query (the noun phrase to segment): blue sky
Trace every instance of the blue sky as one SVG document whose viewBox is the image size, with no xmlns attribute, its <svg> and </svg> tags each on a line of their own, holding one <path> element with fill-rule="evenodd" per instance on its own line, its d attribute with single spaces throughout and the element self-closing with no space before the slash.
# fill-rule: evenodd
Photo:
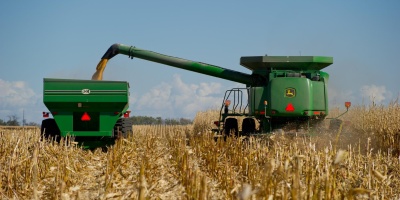
<svg viewBox="0 0 400 200">
<path fill-rule="evenodd" d="M 372 97 L 375 102 L 385 104 L 399 97 L 400 55 L 400 1 L 395 0 L 379 1 L 313 1 L 183 1 L 173 0 L 166 1 L 0 1 L 0 119 L 8 120 L 8 116 L 16 115 L 21 119 L 24 110 L 26 120 L 41 123 L 41 111 L 47 111 L 42 101 L 43 78 L 61 78 L 90 79 L 99 60 L 109 46 L 115 43 L 121 43 L 178 57 L 204 62 L 247 73 L 252 73 L 239 65 L 240 56 L 281 55 L 314 55 L 334 57 L 334 64 L 324 70 L 330 74 L 329 95 L 331 106 L 342 106 L 344 101 L 351 101 L 355 104 L 369 104 Z M 104 74 L 104 80 L 125 80 L 130 82 L 130 107 L 134 115 L 160 116 L 166 118 L 186 117 L 193 118 L 196 112 L 218 107 L 221 103 L 225 89 L 244 86 L 237 83 L 137 59 L 132 60 L 122 54 L 115 57 L 109 62 Z"/>
</svg>

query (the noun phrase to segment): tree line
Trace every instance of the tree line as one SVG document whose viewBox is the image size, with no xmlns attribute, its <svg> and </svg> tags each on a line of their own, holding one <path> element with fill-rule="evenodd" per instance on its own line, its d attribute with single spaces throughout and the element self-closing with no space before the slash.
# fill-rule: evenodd
<svg viewBox="0 0 400 200">
<path fill-rule="evenodd" d="M 12 116 L 8 116 L 8 120 L 6 121 L 2 119 L 0 119 L 0 126 L 22 126 L 20 125 L 29 126 L 39 126 L 41 125 L 34 122 L 26 122 L 25 118 L 22 123 L 18 120 L 20 119 L 15 115 L 10 115 Z"/>
<path fill-rule="evenodd" d="M 134 126 L 135 125 L 187 125 L 192 124 L 193 121 L 191 119 L 183 118 L 169 118 L 163 119 L 160 117 L 139 116 L 133 116 L 129 118 L 133 121 Z"/>
</svg>

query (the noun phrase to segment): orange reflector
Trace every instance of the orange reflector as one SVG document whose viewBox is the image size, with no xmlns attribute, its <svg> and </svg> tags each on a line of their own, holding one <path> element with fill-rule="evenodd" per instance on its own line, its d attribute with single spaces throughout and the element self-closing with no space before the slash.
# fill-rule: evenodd
<svg viewBox="0 0 400 200">
<path fill-rule="evenodd" d="M 314 115 L 320 115 L 320 111 L 314 111 Z"/>
<path fill-rule="evenodd" d="M 81 120 L 82 121 L 90 121 L 91 119 L 87 112 L 86 112 L 82 115 Z"/>
<path fill-rule="evenodd" d="M 219 126 L 219 121 L 214 121 L 214 124 L 217 126 Z"/>
<path fill-rule="evenodd" d="M 265 111 L 261 111 L 260 113 L 261 115 L 265 115 Z"/>
<path fill-rule="evenodd" d="M 129 118 L 131 111 L 128 111 L 124 113 L 124 118 Z"/>
<path fill-rule="evenodd" d="M 291 104 L 293 103 L 289 103 L 285 109 L 287 112 L 293 112 L 295 109 L 293 105 Z"/>
<path fill-rule="evenodd" d="M 351 102 L 345 102 L 345 107 L 348 108 L 351 106 Z"/>
</svg>

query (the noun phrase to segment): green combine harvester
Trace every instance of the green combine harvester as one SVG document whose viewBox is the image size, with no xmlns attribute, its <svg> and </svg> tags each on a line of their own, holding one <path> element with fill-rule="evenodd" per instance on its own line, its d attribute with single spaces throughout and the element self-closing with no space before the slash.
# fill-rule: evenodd
<svg viewBox="0 0 400 200">
<path fill-rule="evenodd" d="M 128 109 L 129 83 L 120 81 L 102 81 L 103 74 L 108 60 L 119 54 L 123 54 L 133 58 L 138 58 L 236 82 L 246 84 L 245 88 L 236 88 L 226 91 L 221 105 L 220 116 L 215 122 L 216 128 L 214 130 L 217 136 L 249 136 L 253 134 L 263 134 L 292 125 L 297 129 L 302 128 L 309 128 L 325 119 L 329 112 L 327 86 L 329 75 L 321 70 L 333 63 L 333 57 L 313 56 L 261 56 L 241 57 L 239 64 L 252 71 L 251 74 L 244 73 L 208 64 L 165 55 L 154 52 L 120 44 L 114 44 L 106 52 L 97 66 L 96 71 L 91 80 L 44 79 L 44 103 L 53 115 L 55 119 L 44 119 L 41 131 L 45 133 L 46 128 L 49 136 L 59 135 L 63 137 L 70 135 L 76 137 L 76 140 L 90 147 L 92 143 L 107 144 L 112 144 L 114 140 L 120 136 L 124 136 L 132 130 L 132 125 L 127 118 Z M 242 130 L 238 129 L 237 116 L 242 116 Z M 350 102 L 346 102 L 346 108 L 350 106 Z"/>
</svg>

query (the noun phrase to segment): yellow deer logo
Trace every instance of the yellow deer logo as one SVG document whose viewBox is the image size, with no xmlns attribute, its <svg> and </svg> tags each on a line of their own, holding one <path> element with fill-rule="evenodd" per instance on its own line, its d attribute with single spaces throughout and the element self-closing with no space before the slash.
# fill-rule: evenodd
<svg viewBox="0 0 400 200">
<path fill-rule="evenodd" d="M 285 96 L 288 97 L 295 97 L 296 93 L 295 95 L 295 89 L 293 88 L 287 88 L 285 91 Z"/>
</svg>

